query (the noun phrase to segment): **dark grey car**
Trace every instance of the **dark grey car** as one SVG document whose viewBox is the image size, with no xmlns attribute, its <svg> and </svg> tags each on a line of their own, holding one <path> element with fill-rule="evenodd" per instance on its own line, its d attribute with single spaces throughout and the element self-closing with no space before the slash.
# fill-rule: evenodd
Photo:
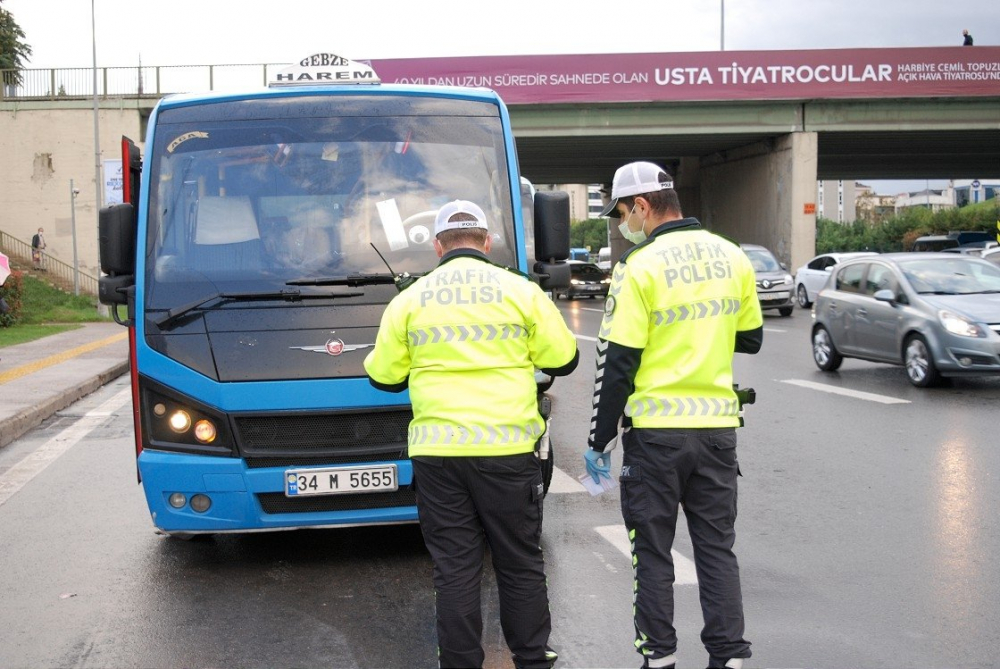
<svg viewBox="0 0 1000 669">
<path fill-rule="evenodd" d="M 849 260 L 836 267 L 827 283 L 817 296 L 813 309 L 812 346 L 814 361 L 822 371 L 837 370 L 845 357 L 904 365 L 911 384 L 922 387 L 938 385 L 945 376 L 1000 375 L 1000 267 L 975 257 L 958 254 L 926 253 L 897 253 Z"/>
</svg>

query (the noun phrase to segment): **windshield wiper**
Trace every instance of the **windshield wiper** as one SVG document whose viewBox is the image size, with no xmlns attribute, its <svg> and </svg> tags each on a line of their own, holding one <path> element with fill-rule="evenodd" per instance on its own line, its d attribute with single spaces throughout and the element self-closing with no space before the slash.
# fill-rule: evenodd
<svg viewBox="0 0 1000 669">
<path fill-rule="evenodd" d="M 392 284 L 395 282 L 394 277 L 389 274 L 353 274 L 351 275 L 326 277 L 294 279 L 286 282 L 286 285 L 293 286 L 320 286 L 343 285 L 352 287 L 356 287 L 369 285 Z"/>
<path fill-rule="evenodd" d="M 305 299 L 317 299 L 362 296 L 363 292 L 317 293 L 302 294 L 298 289 L 283 289 L 279 291 L 249 292 L 219 292 L 171 309 L 162 314 L 157 319 L 151 319 L 154 324 L 161 328 L 194 310 L 204 307 L 213 302 L 221 303 L 235 301 L 280 300 L 293 302 Z"/>
<path fill-rule="evenodd" d="M 960 294 L 951 291 L 933 290 L 929 290 L 925 291 L 918 291 L 918 294 L 923 295 L 955 295 Z"/>
</svg>

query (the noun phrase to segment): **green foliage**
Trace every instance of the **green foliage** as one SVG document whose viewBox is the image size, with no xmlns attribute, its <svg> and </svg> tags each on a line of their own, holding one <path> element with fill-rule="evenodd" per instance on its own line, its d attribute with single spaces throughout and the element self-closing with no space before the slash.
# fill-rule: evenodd
<svg viewBox="0 0 1000 669">
<path fill-rule="evenodd" d="M 589 247 L 592 254 L 596 254 L 600 248 L 608 245 L 608 220 L 601 218 L 574 222 L 570 226 L 570 247 Z"/>
<path fill-rule="evenodd" d="M 110 320 L 98 315 L 96 297 L 85 295 L 78 296 L 54 287 L 30 275 L 14 272 L 0 289 L 0 294 L 4 297 L 11 309 L 9 313 L 0 317 L 0 325 L 7 327 L 24 324 L 63 323 L 75 323 Z"/>
<path fill-rule="evenodd" d="M 0 286 L 0 295 L 7 304 L 8 310 L 6 313 L 0 313 L 0 327 L 4 328 L 8 328 L 16 324 L 19 320 L 22 308 L 22 274 L 19 272 L 13 272 L 6 280 L 3 286 Z"/>
<path fill-rule="evenodd" d="M 30 58 L 32 51 L 31 47 L 23 41 L 27 37 L 10 12 L 0 7 L 0 68 L 3 72 L 2 83 L 6 85 L 17 85 L 21 83 L 21 75 L 19 71 Z"/>
<path fill-rule="evenodd" d="M 98 315 L 96 297 L 87 295 L 75 295 L 52 286 L 29 275 L 25 275 L 23 278 L 21 315 L 18 323 L 27 324 L 60 323 L 76 323 L 109 320 Z"/>
<path fill-rule="evenodd" d="M 995 198 L 983 203 L 933 213 L 926 208 L 908 208 L 898 215 L 873 223 L 858 220 L 850 224 L 841 224 L 828 219 L 818 218 L 816 225 L 816 253 L 864 251 L 891 252 L 910 250 L 915 239 L 923 235 L 944 234 L 950 231 L 997 231 L 997 223 L 1000 219 L 1000 201 Z"/>
</svg>

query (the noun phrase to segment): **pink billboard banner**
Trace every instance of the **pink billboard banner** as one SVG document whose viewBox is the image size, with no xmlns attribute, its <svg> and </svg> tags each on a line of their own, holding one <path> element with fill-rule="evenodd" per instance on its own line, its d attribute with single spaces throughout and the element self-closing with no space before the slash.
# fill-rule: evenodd
<svg viewBox="0 0 1000 669">
<path fill-rule="evenodd" d="M 839 99 L 1000 96 L 1000 47 L 942 47 L 932 48 L 698 52 L 666 53 L 456 57 L 420 59 L 368 60 L 384 83 L 397 83 L 481 87 L 495 89 L 508 104 L 599 102 Z"/>
</svg>

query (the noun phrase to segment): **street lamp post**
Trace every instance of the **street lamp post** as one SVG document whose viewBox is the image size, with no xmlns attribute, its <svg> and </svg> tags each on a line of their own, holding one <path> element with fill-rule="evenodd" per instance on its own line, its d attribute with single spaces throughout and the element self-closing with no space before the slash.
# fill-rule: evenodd
<svg viewBox="0 0 1000 669">
<path fill-rule="evenodd" d="M 725 0 L 721 0 L 720 23 L 720 50 L 725 52 Z"/>
<path fill-rule="evenodd" d="M 75 218 L 75 200 L 80 191 L 75 188 L 73 178 L 70 182 L 71 222 L 71 226 L 73 250 L 74 286 L 74 294 L 79 296 L 79 268 L 77 250 L 77 238 Z"/>
</svg>

